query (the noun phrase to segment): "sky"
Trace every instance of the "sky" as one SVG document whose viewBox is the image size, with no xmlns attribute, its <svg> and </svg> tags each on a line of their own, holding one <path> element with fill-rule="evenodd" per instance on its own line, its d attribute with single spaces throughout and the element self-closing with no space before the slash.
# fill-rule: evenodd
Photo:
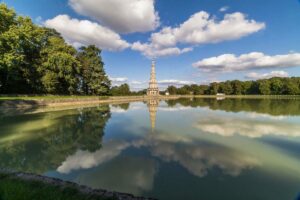
<svg viewBox="0 0 300 200">
<path fill-rule="evenodd" d="M 137 90 L 147 88 L 150 72 L 151 59 L 156 59 L 156 70 L 158 83 L 161 90 L 169 85 L 200 84 L 229 80 L 253 80 L 278 76 L 283 77 L 300 76 L 300 0 L 177 0 L 0 0 L 16 10 L 19 14 L 31 17 L 36 24 L 56 29 L 64 37 L 67 42 L 77 48 L 83 45 L 94 44 L 102 49 L 102 57 L 105 64 L 105 69 L 112 81 L 113 85 L 128 83 L 132 90 Z"/>
</svg>

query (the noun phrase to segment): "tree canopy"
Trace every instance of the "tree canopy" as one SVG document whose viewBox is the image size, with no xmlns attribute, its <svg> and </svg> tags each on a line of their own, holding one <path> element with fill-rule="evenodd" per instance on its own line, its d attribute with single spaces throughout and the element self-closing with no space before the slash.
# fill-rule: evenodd
<svg viewBox="0 0 300 200">
<path fill-rule="evenodd" d="M 54 30 L 39 26 L 33 23 L 30 18 L 17 15 L 15 11 L 2 3 L 0 6 L 0 93 L 5 94 L 74 94 L 97 95 L 108 95 L 110 87 L 110 82 L 104 70 L 104 64 L 101 57 L 101 50 L 93 45 L 85 47 L 82 47 L 78 50 L 71 46 Z"/>
<path fill-rule="evenodd" d="M 237 80 L 222 82 L 215 82 L 208 85 L 195 85 L 197 84 L 190 85 L 186 85 L 178 88 L 174 86 L 170 86 L 166 89 L 170 94 L 174 95 L 178 94 L 179 95 L 186 95 L 190 94 L 199 95 L 215 95 L 218 93 L 223 93 L 227 95 L 300 95 L 300 78 L 296 77 L 286 78 L 274 77 L 274 78 L 258 80 L 256 81 L 241 81 Z"/>
</svg>

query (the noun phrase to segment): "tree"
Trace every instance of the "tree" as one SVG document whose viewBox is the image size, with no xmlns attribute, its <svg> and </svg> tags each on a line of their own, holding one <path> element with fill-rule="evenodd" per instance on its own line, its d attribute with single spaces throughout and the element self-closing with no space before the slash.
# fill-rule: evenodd
<svg viewBox="0 0 300 200">
<path fill-rule="evenodd" d="M 111 84 L 104 70 L 103 63 L 100 54 L 101 54 L 101 50 L 95 46 L 91 45 L 87 47 L 81 47 L 77 57 L 81 65 L 80 72 L 80 76 L 81 86 L 80 90 L 82 90 L 84 94 L 89 95 L 106 95 L 109 93 L 110 85 Z"/>
<path fill-rule="evenodd" d="M 185 85 L 179 88 L 177 88 L 176 94 L 182 95 L 186 95 L 190 94 L 190 87 L 187 85 Z"/>
<path fill-rule="evenodd" d="M 17 15 L 13 9 L 9 9 L 5 4 L 0 4 L 0 93 L 36 93 L 67 94 L 76 94 L 83 90 L 83 86 L 85 86 L 84 94 L 91 94 L 104 95 L 109 93 L 110 82 L 105 73 L 100 55 L 100 50 L 94 46 L 82 47 L 79 52 L 73 47 L 67 44 L 63 38 L 54 30 L 38 26 L 32 23 L 30 18 Z"/>
<path fill-rule="evenodd" d="M 80 71 L 80 64 L 76 58 L 76 50 L 71 46 L 66 44 L 62 37 L 56 36 L 51 36 L 49 39 L 47 44 L 41 53 L 42 55 L 42 61 L 43 61 L 41 65 L 38 69 L 42 76 L 41 80 L 45 90 L 45 92 L 53 94 L 75 94 L 78 90 L 78 83 L 79 81 L 77 76 Z"/>
<path fill-rule="evenodd" d="M 270 84 L 268 80 L 260 80 L 259 79 L 258 84 L 259 93 L 265 95 L 269 95 L 271 94 L 270 85 Z"/>
<path fill-rule="evenodd" d="M 195 95 L 200 95 L 201 94 L 201 90 L 199 86 L 195 84 L 192 84 L 190 87 L 190 91 Z"/>
<path fill-rule="evenodd" d="M 177 91 L 177 88 L 174 86 L 168 86 L 167 91 L 168 91 L 170 95 L 176 95 Z"/>
<path fill-rule="evenodd" d="M 283 92 L 285 94 L 292 95 L 296 95 L 300 93 L 299 87 L 296 82 L 291 79 L 287 79 L 285 82 Z"/>
<path fill-rule="evenodd" d="M 13 9 L 9 9 L 5 4 L 1 3 L 0 4 L 0 33 L 2 33 L 8 30 L 11 25 L 15 24 L 16 13 L 15 12 Z"/>
<path fill-rule="evenodd" d="M 199 86 L 200 90 L 200 95 L 209 94 L 209 90 L 208 92 L 209 89 L 209 86 L 207 85 L 201 85 Z"/>
<path fill-rule="evenodd" d="M 283 93 L 283 88 L 284 84 L 281 79 L 282 78 L 271 78 L 270 81 L 270 88 L 272 92 L 272 94 L 276 94 L 278 95 Z"/>
<path fill-rule="evenodd" d="M 231 85 L 230 81 L 225 81 L 227 82 L 222 82 L 218 85 L 220 85 L 219 88 L 220 92 L 225 94 L 228 95 L 232 94 L 233 93 L 233 89 Z"/>
<path fill-rule="evenodd" d="M 125 83 L 126 84 L 119 85 L 121 86 L 116 86 L 112 87 L 111 92 L 112 95 L 115 96 L 124 96 L 129 95 L 131 94 L 130 90 L 129 85 Z"/>
<path fill-rule="evenodd" d="M 39 74 L 37 71 L 37 67 L 40 63 L 40 51 L 44 44 L 47 36 L 45 33 L 46 29 L 33 24 L 30 18 L 18 16 L 16 14 L 12 9 L 8 9 L 4 4 L 0 4 L 0 21 L 1 25 L 0 32 L 0 73 L 1 71 L 0 82 L 1 87 L 0 90 L 1 93 L 34 93 L 38 92 L 40 84 L 39 80 L 40 80 Z"/>
<path fill-rule="evenodd" d="M 219 88 L 219 84 L 215 82 L 214 82 L 210 84 L 209 90 L 209 94 L 214 95 L 216 95 L 218 92 Z"/>
<path fill-rule="evenodd" d="M 242 82 L 238 80 L 235 80 L 231 82 L 233 90 L 233 94 L 237 95 L 241 95 L 242 93 Z"/>
</svg>

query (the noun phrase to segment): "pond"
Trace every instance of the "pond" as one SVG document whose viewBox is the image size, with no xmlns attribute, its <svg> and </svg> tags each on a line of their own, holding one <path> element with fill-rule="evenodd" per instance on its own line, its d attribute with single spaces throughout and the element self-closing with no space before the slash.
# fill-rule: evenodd
<svg viewBox="0 0 300 200">
<path fill-rule="evenodd" d="M 0 117 L 0 167 L 13 170 L 40 174 L 74 182 L 92 187 L 134 194 L 138 196 L 152 197 L 164 200 L 180 200 L 184 199 L 195 200 L 215 200 L 219 199 L 238 200 L 296 200 L 300 193 L 300 100 L 294 99 L 232 99 L 186 98 L 184 99 L 159 101 L 155 100 L 115 105 L 99 105 L 91 107 L 48 109 L 1 112 Z"/>
</svg>

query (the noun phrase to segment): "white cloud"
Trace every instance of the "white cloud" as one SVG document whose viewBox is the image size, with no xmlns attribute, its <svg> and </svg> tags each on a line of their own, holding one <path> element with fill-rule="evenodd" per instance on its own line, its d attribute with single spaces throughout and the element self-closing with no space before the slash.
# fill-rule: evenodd
<svg viewBox="0 0 300 200">
<path fill-rule="evenodd" d="M 122 84 L 127 83 L 128 79 L 127 77 L 109 77 L 109 78 L 111 81 L 113 86 L 118 86 Z"/>
<path fill-rule="evenodd" d="M 131 46 L 125 40 L 121 39 L 120 35 L 111 30 L 96 23 L 86 20 L 71 19 L 68 15 L 59 15 L 54 18 L 46 21 L 45 24 L 48 27 L 56 29 L 69 43 L 76 47 L 84 45 L 91 45 L 93 44 L 97 46 L 102 49 L 114 51 L 122 50 Z"/>
<path fill-rule="evenodd" d="M 115 78 L 111 77 L 110 78 L 111 81 L 120 82 L 125 82 L 129 79 L 126 77 L 119 77 Z"/>
<path fill-rule="evenodd" d="M 300 53 L 293 53 L 282 55 L 276 55 L 272 56 L 266 55 L 260 52 L 251 52 L 253 53 L 244 54 L 237 56 L 233 54 L 225 54 L 215 57 L 207 58 L 199 61 L 193 64 L 193 66 L 202 70 L 206 72 L 223 72 L 242 71 L 256 69 L 284 68 L 300 66 Z"/>
<path fill-rule="evenodd" d="M 247 19 L 246 15 L 238 12 L 230 14 L 226 14 L 223 19 L 219 21 L 215 19 L 215 17 L 204 11 L 201 11 L 191 16 L 188 20 L 176 27 L 165 27 L 158 32 L 152 34 L 149 42 L 145 43 L 135 42 L 132 47 L 133 50 L 141 51 L 146 57 L 156 57 L 174 55 L 178 55 L 192 50 L 191 47 L 180 49 L 175 46 L 179 44 L 190 45 L 196 45 L 223 42 L 221 41 L 235 40 L 259 31 L 265 28 L 265 24 L 254 20 Z"/>
<path fill-rule="evenodd" d="M 134 50 L 142 52 L 143 55 L 149 58 L 166 57 L 166 56 L 179 55 L 194 50 L 191 48 L 185 48 L 181 49 L 177 47 L 158 48 L 156 48 L 153 44 L 147 43 L 142 43 L 138 41 L 133 43 L 131 48 Z"/>
<path fill-rule="evenodd" d="M 145 32 L 153 30 L 159 26 L 159 17 L 157 12 L 155 11 L 154 0 L 69 0 L 69 5 L 78 13 L 82 15 L 90 17 L 96 20 L 100 23 L 120 33 Z"/>
<path fill-rule="evenodd" d="M 219 11 L 222 12 L 226 12 L 229 8 L 229 6 L 224 6 L 220 8 Z"/>
<path fill-rule="evenodd" d="M 146 83 L 141 81 L 136 81 L 134 80 L 130 82 L 131 84 L 136 85 L 140 85 Z"/>
<path fill-rule="evenodd" d="M 183 85 L 188 85 L 195 84 L 195 83 L 194 81 L 178 80 L 171 79 L 169 80 L 162 80 L 158 81 L 158 84 L 163 85 L 178 85 L 176 86 Z"/>
<path fill-rule="evenodd" d="M 255 72 L 248 73 L 245 77 L 249 79 L 266 79 L 274 77 L 287 77 L 290 75 L 287 72 L 283 71 L 272 71 L 269 73 L 260 74 Z"/>
</svg>

